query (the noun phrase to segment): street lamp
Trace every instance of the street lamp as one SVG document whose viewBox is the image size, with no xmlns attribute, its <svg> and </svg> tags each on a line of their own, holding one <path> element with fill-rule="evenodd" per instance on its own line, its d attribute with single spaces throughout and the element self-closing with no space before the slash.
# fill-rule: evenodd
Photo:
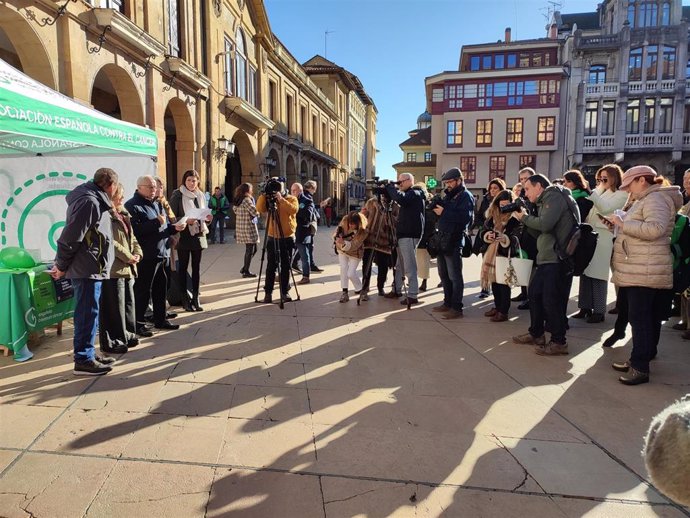
<svg viewBox="0 0 690 518">
<path fill-rule="evenodd" d="M 266 156 L 263 163 L 259 164 L 260 168 L 261 168 L 264 176 L 268 177 L 271 171 L 276 167 L 277 163 L 275 159 L 270 156 Z"/>
</svg>

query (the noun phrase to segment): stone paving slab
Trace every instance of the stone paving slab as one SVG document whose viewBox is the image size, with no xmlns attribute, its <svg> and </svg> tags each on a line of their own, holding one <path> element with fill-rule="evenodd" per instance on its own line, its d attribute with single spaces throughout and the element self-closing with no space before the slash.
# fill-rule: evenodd
<svg viewBox="0 0 690 518">
<path fill-rule="evenodd" d="M 482 315 L 492 301 L 477 299 L 479 260 L 466 260 L 466 318 L 448 323 L 431 311 L 441 298 L 435 270 L 419 305 L 410 310 L 374 294 L 368 302 L 340 304 L 339 271 L 324 235 L 317 242 L 317 263 L 327 270 L 299 289 L 302 301 L 279 306 L 254 303 L 256 280 L 237 279 L 243 248 L 235 245 L 213 246 L 203 254 L 202 313 L 179 313 L 180 331 L 159 333 L 119 359 L 112 374 L 99 379 L 79 379 L 71 376 L 70 325 L 60 337 L 49 334 L 35 350 L 35 359 L 22 365 L 0 357 L 0 516 L 256 516 L 260 517 L 497 516 L 690 516 L 689 510 L 677 507 L 650 487 L 639 451 L 651 416 L 688 391 L 689 344 L 665 326 L 650 385 L 621 387 L 609 362 L 627 357 L 629 341 L 608 351 L 599 347 L 614 320 L 595 325 L 572 321 L 569 357 L 541 359 L 529 347 L 512 344 L 510 336 L 526 332 L 528 313 L 512 309 L 510 322 L 491 324 Z"/>
</svg>

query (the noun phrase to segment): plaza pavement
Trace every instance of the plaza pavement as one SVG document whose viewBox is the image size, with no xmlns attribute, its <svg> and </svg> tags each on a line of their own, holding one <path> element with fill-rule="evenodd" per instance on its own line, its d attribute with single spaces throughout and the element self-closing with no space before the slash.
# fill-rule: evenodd
<svg viewBox="0 0 690 518">
<path fill-rule="evenodd" d="M 631 344 L 624 341 L 610 351 L 599 346 L 614 322 L 592 325 L 570 319 L 569 357 L 538 357 L 530 347 L 511 344 L 510 336 L 527 331 L 528 314 L 513 307 L 509 323 L 490 323 L 482 315 L 491 303 L 477 299 L 479 259 L 466 260 L 466 318 L 445 322 L 430 311 L 441 299 L 435 266 L 428 291 L 411 311 L 374 294 L 368 303 L 339 303 L 338 269 L 325 228 L 320 231 L 316 257 L 326 272 L 312 275 L 312 284 L 300 287 L 301 301 L 279 306 L 254 304 L 255 280 L 238 278 L 243 245 L 213 245 L 203 257 L 203 313 L 180 313 L 180 331 L 159 333 L 122 357 L 111 374 L 97 379 L 74 378 L 71 373 L 71 328 L 58 338 L 52 330 L 34 350 L 36 357 L 23 365 L 0 357 L 0 517 L 219 517 L 463 517 L 690 516 L 689 510 L 676 506 L 650 486 L 639 449 L 652 415 L 687 392 L 690 385 L 690 345 L 666 324 L 649 385 L 622 387 L 609 363 L 626 358 Z"/>
</svg>

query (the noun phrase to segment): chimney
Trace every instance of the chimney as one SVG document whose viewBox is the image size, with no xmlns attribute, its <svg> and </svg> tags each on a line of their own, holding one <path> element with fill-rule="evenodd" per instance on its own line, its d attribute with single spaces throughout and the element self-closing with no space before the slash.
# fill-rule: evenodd
<svg viewBox="0 0 690 518">
<path fill-rule="evenodd" d="M 558 27 L 556 23 L 552 23 L 549 28 L 549 30 L 548 35 L 549 39 L 557 39 L 558 35 Z"/>
<path fill-rule="evenodd" d="M 511 41 L 511 28 L 509 27 L 508 26 L 505 30 L 505 37 L 504 39 L 505 43 L 510 43 Z"/>
</svg>

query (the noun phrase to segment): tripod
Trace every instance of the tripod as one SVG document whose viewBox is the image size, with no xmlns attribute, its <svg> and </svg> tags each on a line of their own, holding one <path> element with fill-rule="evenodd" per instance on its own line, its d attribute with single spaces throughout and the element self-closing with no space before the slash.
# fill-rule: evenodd
<svg viewBox="0 0 690 518">
<path fill-rule="evenodd" d="M 257 280 L 257 284 L 255 296 L 255 302 L 259 302 L 258 298 L 266 253 L 269 238 L 268 233 L 272 221 L 277 226 L 279 238 L 272 238 L 273 250 L 269 251 L 276 260 L 276 271 L 274 275 L 278 277 L 279 290 L 280 294 L 279 304 L 280 310 L 284 309 L 284 305 L 286 293 L 284 293 L 281 281 L 283 268 L 282 261 L 283 256 L 282 243 L 285 236 L 279 219 L 277 203 L 275 199 L 270 195 L 265 194 L 268 213 L 260 263 L 260 268 Z M 292 270 L 288 261 L 287 267 L 292 279 L 292 284 L 295 286 L 296 300 L 300 300 L 300 297 Z"/>
<path fill-rule="evenodd" d="M 393 206 L 391 200 L 385 205 L 381 194 L 377 194 L 377 210 L 383 217 L 383 224 L 378 226 L 375 237 L 375 243 L 377 243 L 381 235 L 382 226 L 387 224 L 387 237 L 391 247 L 391 261 L 393 258 L 393 252 L 397 245 L 397 238 L 395 232 L 395 226 L 393 225 L 392 212 Z M 363 265 L 363 278 L 370 280 L 373 261 L 376 251 L 374 247 L 373 251 Z M 407 302 L 407 309 L 409 310 L 411 306 L 407 294 L 407 288 L 403 280 L 403 289 Z M 367 293 L 362 289 L 357 300 L 357 305 L 359 306 L 363 298 Z M 392 265 L 393 280 L 395 285 L 395 277 L 397 266 L 397 259 Z M 404 259 L 401 256 L 401 261 Z"/>
</svg>

